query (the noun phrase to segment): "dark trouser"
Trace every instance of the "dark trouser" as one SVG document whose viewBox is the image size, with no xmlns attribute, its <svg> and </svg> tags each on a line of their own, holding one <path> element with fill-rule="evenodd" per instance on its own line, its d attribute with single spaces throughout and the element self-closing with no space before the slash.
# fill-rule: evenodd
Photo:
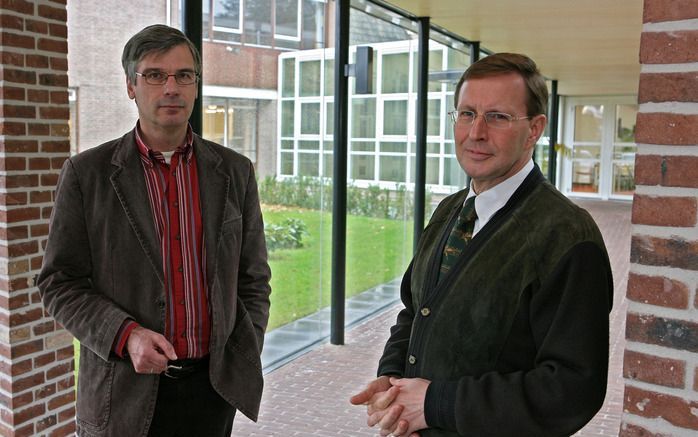
<svg viewBox="0 0 698 437">
<path fill-rule="evenodd" d="M 182 379 L 172 379 L 164 375 L 161 376 L 155 410 L 148 437 L 231 437 L 235 409 L 216 393 L 210 383 L 207 366 Z"/>
</svg>

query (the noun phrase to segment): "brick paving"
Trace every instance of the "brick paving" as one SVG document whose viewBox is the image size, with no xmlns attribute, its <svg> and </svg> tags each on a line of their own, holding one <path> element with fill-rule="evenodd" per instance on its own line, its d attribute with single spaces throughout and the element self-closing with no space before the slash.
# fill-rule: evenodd
<svg viewBox="0 0 698 437">
<path fill-rule="evenodd" d="M 348 398 L 374 377 L 378 360 L 392 324 L 399 309 L 396 305 L 348 331 L 343 346 L 325 344 L 266 375 L 259 422 L 255 423 L 238 414 L 233 431 L 233 437 L 254 436 L 266 437 L 279 436 L 377 436 L 378 432 L 365 426 L 365 409 L 349 405 Z M 610 254 L 614 277 L 615 291 L 614 308 L 611 314 L 611 353 L 608 394 L 603 408 L 589 424 L 574 436 L 618 436 L 623 398 L 622 360 L 625 345 L 624 332 L 626 307 L 625 294 L 629 266 L 631 202 L 623 202 L 588 200 L 575 201 L 590 212 L 600 227 Z"/>
</svg>

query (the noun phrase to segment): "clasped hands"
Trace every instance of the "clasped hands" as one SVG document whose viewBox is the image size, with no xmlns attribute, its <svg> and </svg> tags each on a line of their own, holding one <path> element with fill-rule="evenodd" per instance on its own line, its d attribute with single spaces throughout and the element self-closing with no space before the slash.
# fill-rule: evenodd
<svg viewBox="0 0 698 437">
<path fill-rule="evenodd" d="M 385 376 L 381 376 L 367 385 L 365 389 L 351 398 L 350 402 L 355 405 L 366 405 L 368 417 L 367 424 L 371 427 L 379 424 L 381 436 L 410 437 L 419 437 L 418 431 L 427 427 L 424 415 L 424 402 L 430 381 L 419 378 L 400 378 Z"/>
</svg>

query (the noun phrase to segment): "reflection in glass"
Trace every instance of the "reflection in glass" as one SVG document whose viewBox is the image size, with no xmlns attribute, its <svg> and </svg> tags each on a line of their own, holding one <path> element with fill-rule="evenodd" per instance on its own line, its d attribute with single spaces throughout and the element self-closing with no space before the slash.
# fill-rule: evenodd
<svg viewBox="0 0 698 437">
<path fill-rule="evenodd" d="M 576 159 L 600 159 L 601 155 L 601 146 L 575 146 L 574 148 L 573 157 Z"/>
</svg>

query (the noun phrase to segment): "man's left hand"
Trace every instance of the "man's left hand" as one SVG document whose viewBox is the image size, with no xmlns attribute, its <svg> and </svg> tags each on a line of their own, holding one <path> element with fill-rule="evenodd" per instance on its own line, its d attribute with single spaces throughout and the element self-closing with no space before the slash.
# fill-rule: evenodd
<svg viewBox="0 0 698 437">
<path fill-rule="evenodd" d="M 424 405 L 426 394 L 430 381 L 419 378 L 390 378 L 390 383 L 395 387 L 399 387 L 399 392 L 391 405 L 398 405 L 403 408 L 401 414 L 396 418 L 388 414 L 375 421 L 381 426 L 380 436 L 386 436 L 390 435 L 397 436 L 405 436 L 416 437 L 420 435 L 416 432 L 427 427 L 424 412 Z M 378 416 L 382 412 L 377 412 L 373 413 Z"/>
</svg>

